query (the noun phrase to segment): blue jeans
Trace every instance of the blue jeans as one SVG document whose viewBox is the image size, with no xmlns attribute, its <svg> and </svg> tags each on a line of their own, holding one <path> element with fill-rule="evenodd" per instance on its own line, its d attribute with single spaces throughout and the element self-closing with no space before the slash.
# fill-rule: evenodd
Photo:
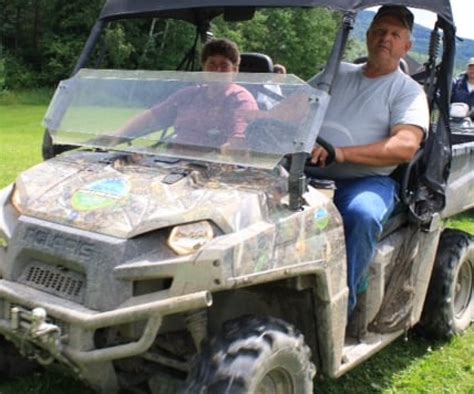
<svg viewBox="0 0 474 394">
<path fill-rule="evenodd" d="M 365 291 L 367 286 L 366 278 L 368 273 L 368 267 L 375 254 L 377 242 L 383 230 L 383 224 L 393 211 L 398 199 L 398 183 L 393 179 L 387 176 L 372 176 L 368 177 L 349 180 L 337 181 L 334 201 L 342 216 L 344 225 L 348 266 L 349 304 L 348 308 L 349 316 L 353 311 L 357 302 L 357 294 Z"/>
</svg>

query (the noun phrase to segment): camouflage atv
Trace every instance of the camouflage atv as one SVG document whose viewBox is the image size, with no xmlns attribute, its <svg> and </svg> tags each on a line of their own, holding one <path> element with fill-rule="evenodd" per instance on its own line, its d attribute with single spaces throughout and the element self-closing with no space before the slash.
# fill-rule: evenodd
<svg viewBox="0 0 474 394">
<path fill-rule="evenodd" d="M 347 326 L 346 258 L 341 217 L 332 200 L 333 184 L 305 176 L 306 159 L 316 140 L 330 151 L 332 147 L 318 136 L 340 59 L 360 1 L 230 1 L 224 6 L 219 1 L 140 1 L 108 0 L 72 77 L 60 83 L 45 118 L 46 132 L 44 151 L 53 157 L 23 173 L 0 196 L 0 333 L 17 347 L 23 356 L 75 375 L 99 391 L 110 393 L 122 388 L 155 392 L 312 393 L 315 373 L 338 378 L 420 322 L 435 336 L 450 336 L 465 331 L 473 319 L 473 280 L 474 246 L 472 235 L 443 228 L 443 219 L 473 207 L 473 135 L 451 136 L 446 120 L 455 35 L 448 1 L 412 1 L 412 5 L 438 12 L 446 46 L 440 64 L 426 70 L 426 81 L 436 80 L 432 104 L 440 116 L 436 129 L 415 161 L 401 172 L 403 206 L 386 226 L 369 274 L 369 289 L 359 306 L 354 325 Z M 235 75 L 232 81 L 253 91 L 268 92 L 267 85 L 279 85 L 285 97 L 298 97 L 262 119 L 248 123 L 245 146 L 223 150 L 212 144 L 177 143 L 175 129 L 149 130 L 142 137 L 130 138 L 111 148 L 109 139 L 130 118 L 185 87 L 229 84 L 227 78 L 213 73 L 95 70 L 83 68 L 108 21 L 136 16 L 173 17 L 192 21 L 204 33 L 212 18 L 223 13 L 241 19 L 250 18 L 258 6 L 329 6 L 345 12 L 334 48 L 318 85 L 313 87 L 291 74 L 283 78 L 264 73 Z M 1 371 L 14 372 L 13 360 L 3 349 Z M 364 1 L 363 7 L 376 4 Z"/>
</svg>

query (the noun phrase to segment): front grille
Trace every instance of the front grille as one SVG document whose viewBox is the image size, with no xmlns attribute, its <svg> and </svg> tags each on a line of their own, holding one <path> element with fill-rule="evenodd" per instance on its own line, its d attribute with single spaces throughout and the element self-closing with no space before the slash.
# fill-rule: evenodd
<svg viewBox="0 0 474 394">
<path fill-rule="evenodd" d="M 55 266 L 37 262 L 32 262 L 24 269 L 19 279 L 19 282 L 60 297 L 82 304 L 84 301 L 85 277 L 83 273 L 72 271 L 63 267 Z"/>
</svg>

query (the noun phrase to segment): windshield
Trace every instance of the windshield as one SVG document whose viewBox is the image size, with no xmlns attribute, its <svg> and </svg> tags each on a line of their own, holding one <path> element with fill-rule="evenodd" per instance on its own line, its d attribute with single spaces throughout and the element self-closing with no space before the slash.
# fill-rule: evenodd
<svg viewBox="0 0 474 394">
<path fill-rule="evenodd" d="M 284 155 L 299 152 L 311 153 L 321 121 L 318 108 L 327 101 L 324 93 L 316 90 L 293 75 L 270 74 L 131 71 L 83 69 L 72 78 L 61 82 L 46 114 L 44 124 L 49 130 L 55 143 L 149 154 L 170 158 L 180 158 L 271 169 L 275 167 Z"/>
</svg>

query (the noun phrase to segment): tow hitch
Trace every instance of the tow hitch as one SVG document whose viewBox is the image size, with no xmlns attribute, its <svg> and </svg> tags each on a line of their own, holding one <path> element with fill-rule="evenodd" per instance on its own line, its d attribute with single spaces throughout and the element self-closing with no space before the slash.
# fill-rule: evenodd
<svg viewBox="0 0 474 394">
<path fill-rule="evenodd" d="M 21 331 L 23 340 L 29 341 L 48 351 L 49 355 L 45 358 L 43 352 L 36 352 L 32 355 L 40 364 L 45 365 L 51 364 L 55 358 L 62 359 L 61 352 L 62 347 L 61 342 L 61 328 L 57 325 L 47 321 L 47 311 L 43 308 L 36 308 L 31 311 L 17 306 L 11 308 L 11 328 L 15 331 Z"/>
</svg>

